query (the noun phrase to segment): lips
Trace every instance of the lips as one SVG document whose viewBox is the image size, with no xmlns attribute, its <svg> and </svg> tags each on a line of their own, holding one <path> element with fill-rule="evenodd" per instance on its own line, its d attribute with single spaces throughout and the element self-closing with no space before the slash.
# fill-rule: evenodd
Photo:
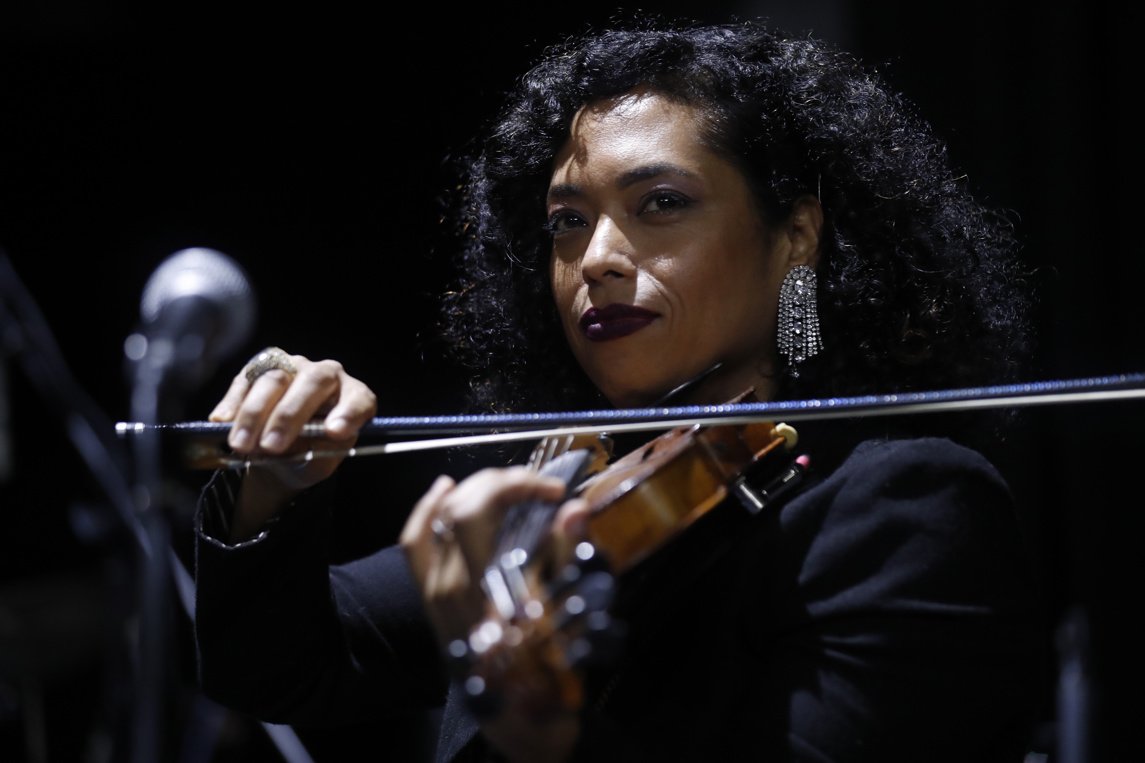
<svg viewBox="0 0 1145 763">
<path fill-rule="evenodd" d="M 627 336 L 643 328 L 657 318 L 660 314 L 632 305 L 613 304 L 600 308 L 589 308 L 580 318 L 579 325 L 586 338 L 595 342 L 612 340 Z"/>
</svg>

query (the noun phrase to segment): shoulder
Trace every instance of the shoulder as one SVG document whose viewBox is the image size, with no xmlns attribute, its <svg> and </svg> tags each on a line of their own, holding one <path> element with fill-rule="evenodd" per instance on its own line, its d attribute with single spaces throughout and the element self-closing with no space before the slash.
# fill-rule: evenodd
<svg viewBox="0 0 1145 763">
<path fill-rule="evenodd" d="M 915 482 L 924 482 L 931 478 L 959 474 L 994 481 L 1004 487 L 1004 480 L 992 463 L 978 451 L 941 437 L 871 439 L 860 442 L 842 462 L 831 478 L 839 480 L 852 481 L 878 476 L 900 475 L 904 477 L 914 477 Z"/>
<path fill-rule="evenodd" d="M 868 440 L 857 445 L 834 470 L 818 479 L 785 507 L 780 519 L 784 541 L 795 554 L 804 581 L 818 580 L 837 593 L 854 586 L 897 590 L 899 595 L 910 599 L 928 587 L 930 596 L 961 598 L 967 591 L 989 585 L 989 581 L 1023 577 L 1022 549 L 1025 545 L 1012 495 L 1000 472 L 979 452 L 943 438 Z"/>
<path fill-rule="evenodd" d="M 1011 733 L 1030 708 L 1045 645 L 1039 587 L 1023 550 L 1024 542 L 1008 487 L 997 470 L 982 454 L 944 438 L 864 440 L 812 478 L 767 526 L 769 546 L 746 563 L 759 607 L 742 615 L 750 644 L 761 644 L 760 656 L 790 689 L 780 698 L 780 712 L 790 720 L 789 735 L 830 754 L 851 757 L 857 741 L 868 750 L 863 757 L 901 759 L 901 750 L 933 742 L 951 760 L 958 749 L 963 759 L 975 759 L 988 737 Z M 814 679 L 816 691 L 803 690 Z"/>
<path fill-rule="evenodd" d="M 804 497 L 811 502 L 837 510 L 861 510 L 875 502 L 891 513 L 918 513 L 923 505 L 935 512 L 942 509 L 966 511 L 980 505 L 1011 506 L 1012 500 L 1008 485 L 996 467 L 979 452 L 948 439 L 935 437 L 898 439 L 873 439 L 860 442 L 828 473 L 819 477 Z"/>
</svg>

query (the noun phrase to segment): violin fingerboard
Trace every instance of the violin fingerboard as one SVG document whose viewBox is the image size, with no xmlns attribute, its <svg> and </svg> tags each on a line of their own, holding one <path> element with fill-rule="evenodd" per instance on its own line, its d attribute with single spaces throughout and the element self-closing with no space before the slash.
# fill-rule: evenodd
<svg viewBox="0 0 1145 763">
<path fill-rule="evenodd" d="M 522 549 L 531 555 L 548 529 L 559 506 L 559 502 L 527 501 L 510 507 L 501 526 L 497 547 L 498 558 L 515 549 Z M 594 454 L 588 450 L 574 450 L 557 456 L 543 465 L 539 471 L 541 475 L 559 477 L 568 487 L 566 494 L 579 482 L 593 460 Z"/>
</svg>

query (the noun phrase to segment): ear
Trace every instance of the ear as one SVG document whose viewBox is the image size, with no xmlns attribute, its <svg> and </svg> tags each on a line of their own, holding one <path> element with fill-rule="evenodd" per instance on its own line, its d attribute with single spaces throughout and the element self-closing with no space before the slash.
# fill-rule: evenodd
<svg viewBox="0 0 1145 763">
<path fill-rule="evenodd" d="M 819 199 L 810 193 L 797 198 L 792 204 L 791 211 L 785 223 L 787 236 L 790 244 L 788 251 L 788 268 L 803 264 L 816 269 L 820 253 L 820 243 L 823 226 L 823 212 Z"/>
</svg>

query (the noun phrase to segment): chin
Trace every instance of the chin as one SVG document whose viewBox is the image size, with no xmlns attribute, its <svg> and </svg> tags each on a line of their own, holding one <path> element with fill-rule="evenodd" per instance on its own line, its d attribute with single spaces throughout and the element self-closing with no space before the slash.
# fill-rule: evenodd
<svg viewBox="0 0 1145 763">
<path fill-rule="evenodd" d="M 669 375 L 662 379 L 648 377 L 647 364 L 642 368 L 627 364 L 614 364 L 601 374 L 590 373 L 589 376 L 596 387 L 614 408 L 640 408 L 650 406 L 674 388 L 677 382 Z M 649 364 L 655 363 L 655 359 L 645 361 Z"/>
<path fill-rule="evenodd" d="M 656 392 L 643 389 L 609 390 L 602 387 L 602 392 L 614 408 L 644 408 L 662 396 Z"/>
</svg>

